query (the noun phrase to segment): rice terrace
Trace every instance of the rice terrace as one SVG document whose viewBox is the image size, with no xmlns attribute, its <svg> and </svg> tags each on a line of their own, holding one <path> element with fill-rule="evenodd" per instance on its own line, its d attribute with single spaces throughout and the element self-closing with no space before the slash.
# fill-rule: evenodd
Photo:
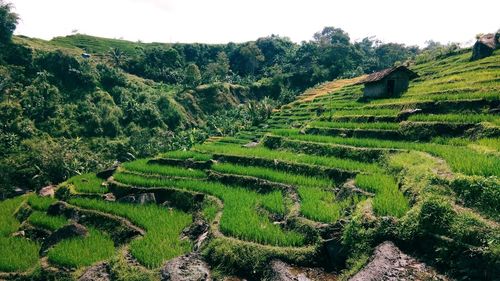
<svg viewBox="0 0 500 281">
<path fill-rule="evenodd" d="M 426 48 L 366 39 L 355 41 L 342 29 L 327 27 L 313 35 L 315 39 L 298 43 L 276 35 L 248 42 L 223 44 L 179 43 L 145 43 L 75 34 L 46 40 L 13 33 L 24 14 L 15 14 L 15 3 L 0 2 L 0 280 L 396 280 L 500 280 L 500 31 L 478 35 L 471 46 L 430 42 Z"/>
</svg>

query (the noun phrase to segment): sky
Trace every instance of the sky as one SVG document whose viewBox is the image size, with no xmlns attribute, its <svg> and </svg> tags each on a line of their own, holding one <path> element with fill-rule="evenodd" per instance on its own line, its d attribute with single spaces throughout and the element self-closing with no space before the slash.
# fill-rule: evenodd
<svg viewBox="0 0 500 281">
<path fill-rule="evenodd" d="M 393 42 L 423 46 L 430 39 L 444 43 L 457 42 L 469 45 L 473 42 L 476 34 L 494 32 L 500 28 L 500 0 L 467 1 L 463 0 L 376 0 L 194 0 L 5 0 L 12 3 L 21 20 L 15 33 L 44 39 L 68 35 L 74 32 L 96 36 L 146 42 L 216 43 L 239 42 L 249 41 L 273 34 L 288 37 L 296 42 L 312 39 L 313 34 L 326 26 L 338 27 L 349 33 L 352 40 L 360 40 L 365 37 L 373 36 L 385 42 Z"/>
</svg>

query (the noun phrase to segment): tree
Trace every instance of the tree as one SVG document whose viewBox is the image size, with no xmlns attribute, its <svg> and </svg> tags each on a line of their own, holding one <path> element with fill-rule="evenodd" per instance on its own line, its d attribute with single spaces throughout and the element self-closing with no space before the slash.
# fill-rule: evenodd
<svg viewBox="0 0 500 281">
<path fill-rule="evenodd" d="M 17 14 L 12 12 L 12 4 L 4 2 L 3 0 L 0 0 L 0 44 L 5 43 L 9 43 L 18 22 L 19 18 Z"/>
<path fill-rule="evenodd" d="M 190 87 L 195 87 L 199 85 L 201 80 L 201 74 L 199 69 L 197 65 L 193 63 L 190 63 L 186 68 L 185 73 L 185 77 L 184 81 L 185 85 L 186 85 Z"/>
<path fill-rule="evenodd" d="M 225 52 L 219 52 L 217 55 L 216 61 L 207 65 L 207 66 L 204 79 L 206 82 L 221 81 L 225 80 L 230 71 L 230 65 L 229 60 Z"/>
<path fill-rule="evenodd" d="M 255 42 L 249 42 L 238 49 L 234 52 L 231 58 L 231 64 L 233 69 L 237 71 L 241 75 L 254 75 L 259 68 L 261 63 L 265 61 L 265 58 L 261 51 Z"/>
<path fill-rule="evenodd" d="M 117 67 L 121 67 L 126 59 L 126 57 L 125 53 L 118 48 L 110 48 L 110 49 L 107 54 L 109 59 L 113 64 L 113 65 Z"/>
</svg>

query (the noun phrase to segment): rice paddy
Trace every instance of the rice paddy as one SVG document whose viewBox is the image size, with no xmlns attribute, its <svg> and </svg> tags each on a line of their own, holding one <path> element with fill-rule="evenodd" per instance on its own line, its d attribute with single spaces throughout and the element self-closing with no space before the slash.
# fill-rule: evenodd
<svg viewBox="0 0 500 281">
<path fill-rule="evenodd" d="M 76 176 L 72 178 L 68 181 L 68 183 L 73 185 L 76 192 L 81 193 L 96 193 L 100 194 L 107 193 L 108 191 L 106 187 L 102 185 L 103 180 L 99 178 L 94 174 L 83 174 L 85 175 Z"/>
<path fill-rule="evenodd" d="M 124 162 L 123 166 L 127 171 L 131 171 L 152 175 L 171 176 L 178 177 L 203 178 L 207 176 L 203 171 L 183 168 L 181 167 L 152 164 L 147 163 L 149 159 L 143 159 L 125 163 Z"/>
<path fill-rule="evenodd" d="M 115 253 L 114 244 L 108 234 L 102 232 L 92 228 L 89 228 L 89 232 L 87 236 L 83 237 L 78 237 L 66 239 L 60 242 L 48 251 L 48 259 L 50 263 L 58 266 L 70 268 L 77 268 L 94 264 L 96 262 L 108 259 Z"/>
<path fill-rule="evenodd" d="M 143 238 L 132 241 L 130 245 L 130 250 L 132 254 L 140 263 L 149 268 L 156 268 L 161 265 L 164 261 L 183 254 L 189 251 L 191 247 L 190 242 L 185 240 L 181 241 L 179 239 L 180 234 L 185 227 L 191 223 L 191 215 L 175 210 L 168 210 L 159 206 L 153 205 L 137 205 L 122 203 L 110 202 L 94 199 L 75 198 L 69 201 L 75 205 L 85 208 L 97 210 L 121 216 L 128 219 L 135 224 L 144 228 L 147 232 Z"/>
</svg>

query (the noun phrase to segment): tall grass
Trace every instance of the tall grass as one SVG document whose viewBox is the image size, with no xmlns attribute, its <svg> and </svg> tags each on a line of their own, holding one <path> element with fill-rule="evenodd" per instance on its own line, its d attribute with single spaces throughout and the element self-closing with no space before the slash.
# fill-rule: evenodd
<svg viewBox="0 0 500 281">
<path fill-rule="evenodd" d="M 0 237 L 0 272 L 20 272 L 25 271 L 35 266 L 38 262 L 38 254 L 40 247 L 37 243 L 23 238 L 17 237 Z"/>
<path fill-rule="evenodd" d="M 277 214 L 285 214 L 285 208 L 281 191 L 276 191 L 265 194 L 260 194 L 243 188 L 228 186 L 214 182 L 207 182 L 192 180 L 177 180 L 154 178 L 146 178 L 134 175 L 122 174 L 117 174 L 115 178 L 117 181 L 128 184 L 146 187 L 173 187 L 206 193 L 220 198 L 224 203 L 223 215 L 221 219 L 220 226 L 221 231 L 227 235 L 233 236 L 241 239 L 266 244 L 281 246 L 299 246 L 304 244 L 304 236 L 294 231 L 285 231 L 270 221 L 268 217 L 260 213 L 260 207 Z"/>
<path fill-rule="evenodd" d="M 226 155 L 249 156 L 275 160 L 274 159 L 286 161 L 294 163 L 301 163 L 305 164 L 316 165 L 333 168 L 337 168 L 355 171 L 378 171 L 381 169 L 375 164 L 361 162 L 348 159 L 344 159 L 333 157 L 321 156 L 302 154 L 284 150 L 272 150 L 261 146 L 252 148 L 245 148 L 235 145 L 230 145 L 226 144 L 224 145 L 211 144 L 207 145 L 198 145 L 193 148 L 197 150 L 213 153 L 217 153 Z"/>
<path fill-rule="evenodd" d="M 114 244 L 109 235 L 95 229 L 89 227 L 89 234 L 85 237 L 79 237 L 71 238 L 61 241 L 48 251 L 48 259 L 50 263 L 69 268 L 77 268 L 91 265 L 96 262 L 108 259 L 114 254 Z"/>
<path fill-rule="evenodd" d="M 38 196 L 35 194 L 30 194 L 28 197 L 28 204 L 34 209 L 40 211 L 46 211 L 49 207 L 53 203 L 57 202 L 57 199 L 49 197 L 42 197 Z"/>
<path fill-rule="evenodd" d="M 90 174 L 85 174 L 77 176 L 70 178 L 67 182 L 73 185 L 76 191 L 80 193 L 94 193 L 103 194 L 109 192 L 106 186 L 101 186 L 103 180 L 99 178 L 94 174 L 88 173 Z"/>
<path fill-rule="evenodd" d="M 193 151 L 188 151 L 178 150 L 176 151 L 171 151 L 160 154 L 159 156 L 165 158 L 181 159 L 182 160 L 191 159 L 197 161 L 207 161 L 213 158 L 210 154 L 206 154 Z"/>
<path fill-rule="evenodd" d="M 408 120 L 413 121 L 433 121 L 442 122 L 465 123 L 471 123 L 490 122 L 496 125 L 500 125 L 500 116 L 496 115 L 488 114 L 426 114 L 428 115 L 420 114 L 410 116 Z"/>
<path fill-rule="evenodd" d="M 138 205 L 104 201 L 92 199 L 74 198 L 69 201 L 71 203 L 84 208 L 93 209 L 113 214 L 127 218 L 137 225 L 145 229 L 147 234 L 142 238 L 134 240 L 130 244 L 130 250 L 133 256 L 142 264 L 150 268 L 156 268 L 160 266 L 167 260 L 183 254 L 191 250 L 190 242 L 186 240 L 181 241 L 179 237 L 183 229 L 191 223 L 192 219 L 191 215 L 175 210 L 169 210 L 156 205 Z"/>
<path fill-rule="evenodd" d="M 146 174 L 155 174 L 165 176 L 187 177 L 196 178 L 203 178 L 207 176 L 203 171 L 180 167 L 162 165 L 154 164 L 149 164 L 147 163 L 149 159 L 141 159 L 131 162 L 127 162 L 122 165 L 126 170 L 138 172 Z"/>
<path fill-rule="evenodd" d="M 443 158 L 451 167 L 455 172 L 459 172 L 468 175 L 495 176 L 500 176 L 500 157 L 478 152 L 468 147 L 464 146 L 447 145 L 432 143 L 423 143 L 403 141 L 397 141 L 363 138 L 347 138 L 316 135 L 305 135 L 299 134 L 298 130 L 282 129 L 272 131 L 275 134 L 299 140 L 324 143 L 328 143 L 343 144 L 361 147 L 386 148 L 407 149 L 427 152 L 435 156 Z"/>
<path fill-rule="evenodd" d="M 39 227 L 53 231 L 58 229 L 67 224 L 68 220 L 64 217 L 58 216 L 50 216 L 43 212 L 38 211 L 34 211 L 29 216 L 27 221 L 31 224 L 35 226 Z"/>
<path fill-rule="evenodd" d="M 300 206 L 301 204 L 300 211 L 303 216 L 312 220 L 329 223 L 333 223 L 345 215 L 345 210 L 349 207 L 354 205 L 360 200 L 356 197 L 347 199 L 342 201 L 337 201 L 332 190 L 326 190 L 315 187 L 298 187 L 298 193 L 301 199 Z"/>
<path fill-rule="evenodd" d="M 327 178 L 313 177 L 290 173 L 278 171 L 269 168 L 265 168 L 254 166 L 248 166 L 238 165 L 227 163 L 219 163 L 212 166 L 213 170 L 224 173 L 234 174 L 257 177 L 271 181 L 283 183 L 297 186 L 314 187 L 319 187 L 328 188 L 333 186 L 333 182 Z"/>
<path fill-rule="evenodd" d="M 20 196 L 14 198 L 5 200 L 0 202 L 0 237 L 9 235 L 14 232 L 19 228 L 20 224 L 18 220 L 14 216 L 14 214 L 20 206 L 27 198 Z"/>
<path fill-rule="evenodd" d="M 355 181 L 357 186 L 370 192 L 375 193 L 375 197 L 373 200 L 373 204 L 374 210 L 377 215 L 384 216 L 391 215 L 389 216 L 401 217 L 408 211 L 409 207 L 408 201 L 404 196 L 400 190 L 399 192 L 398 186 L 393 177 L 381 174 L 372 174 L 368 175 L 364 174 L 357 174 Z"/>
<path fill-rule="evenodd" d="M 388 130 L 395 130 L 399 129 L 399 123 L 374 122 L 367 123 L 355 122 L 334 122 L 318 121 L 314 121 L 308 124 L 312 127 L 329 128 L 333 128 L 356 129 L 367 129 Z"/>
</svg>

